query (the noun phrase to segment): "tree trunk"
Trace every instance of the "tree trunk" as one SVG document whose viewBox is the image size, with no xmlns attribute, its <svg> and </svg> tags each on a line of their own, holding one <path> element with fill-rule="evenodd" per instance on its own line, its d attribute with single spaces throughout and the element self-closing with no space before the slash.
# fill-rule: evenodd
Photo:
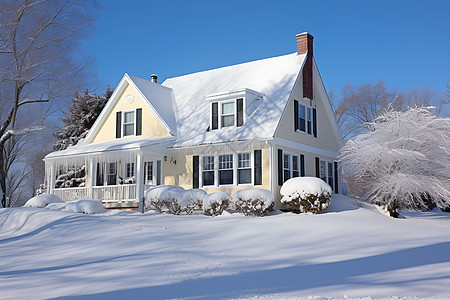
<svg viewBox="0 0 450 300">
<path fill-rule="evenodd" d="M 1 147 L 0 152 L 0 186 L 2 191 L 2 195 L 1 204 L 3 208 L 5 208 L 7 203 L 6 202 L 6 179 L 4 165 L 4 151 L 3 147 Z"/>
</svg>

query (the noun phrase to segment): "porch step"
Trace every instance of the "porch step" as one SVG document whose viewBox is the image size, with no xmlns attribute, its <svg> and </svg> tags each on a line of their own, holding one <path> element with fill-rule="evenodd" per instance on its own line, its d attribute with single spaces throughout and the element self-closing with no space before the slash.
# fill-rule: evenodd
<svg viewBox="0 0 450 300">
<path fill-rule="evenodd" d="M 103 202 L 103 206 L 107 209 L 123 209 L 134 210 L 138 210 L 138 202 L 132 201 L 122 201 L 120 202 Z"/>
</svg>

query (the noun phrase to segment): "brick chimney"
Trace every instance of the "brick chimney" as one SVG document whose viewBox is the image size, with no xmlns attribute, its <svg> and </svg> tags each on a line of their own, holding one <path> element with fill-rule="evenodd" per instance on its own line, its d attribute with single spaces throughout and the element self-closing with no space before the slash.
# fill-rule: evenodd
<svg viewBox="0 0 450 300">
<path fill-rule="evenodd" d="M 314 37 L 306 32 L 304 32 L 296 35 L 297 45 L 297 53 L 298 55 L 307 53 L 305 64 L 303 68 L 303 97 L 306 98 L 313 99 L 313 41 Z"/>
</svg>

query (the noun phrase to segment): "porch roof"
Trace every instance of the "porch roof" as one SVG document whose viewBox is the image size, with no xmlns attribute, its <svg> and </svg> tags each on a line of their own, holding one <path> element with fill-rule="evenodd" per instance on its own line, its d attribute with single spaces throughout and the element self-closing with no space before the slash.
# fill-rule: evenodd
<svg viewBox="0 0 450 300">
<path fill-rule="evenodd" d="M 53 159 L 73 156 L 86 155 L 98 155 L 107 152 L 115 151 L 134 150 L 138 151 L 141 150 L 145 150 L 158 153 L 165 153 L 167 147 L 171 147 L 175 141 L 175 137 L 154 137 L 150 138 L 126 139 L 120 139 L 112 141 L 73 146 L 63 150 L 50 153 L 43 159 Z"/>
</svg>

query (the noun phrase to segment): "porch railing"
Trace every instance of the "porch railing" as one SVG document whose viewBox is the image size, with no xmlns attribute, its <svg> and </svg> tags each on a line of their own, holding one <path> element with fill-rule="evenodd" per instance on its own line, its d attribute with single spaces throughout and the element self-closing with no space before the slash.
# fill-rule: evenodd
<svg viewBox="0 0 450 300">
<path fill-rule="evenodd" d="M 136 184 L 127 184 L 123 185 L 98 186 L 90 187 L 84 187 L 62 188 L 53 189 L 52 193 L 59 197 L 65 202 L 77 200 L 86 198 L 99 199 L 105 202 L 132 201 L 136 201 Z"/>
<path fill-rule="evenodd" d="M 96 199 L 100 199 L 104 202 L 128 201 L 134 201 L 136 198 L 136 184 L 125 184 L 123 185 L 97 186 L 92 187 L 92 198 Z"/>
<path fill-rule="evenodd" d="M 82 199 L 86 198 L 90 198 L 89 188 L 85 187 L 77 187 L 75 188 L 61 188 L 53 189 L 53 194 L 57 196 L 66 202 Z"/>
</svg>

